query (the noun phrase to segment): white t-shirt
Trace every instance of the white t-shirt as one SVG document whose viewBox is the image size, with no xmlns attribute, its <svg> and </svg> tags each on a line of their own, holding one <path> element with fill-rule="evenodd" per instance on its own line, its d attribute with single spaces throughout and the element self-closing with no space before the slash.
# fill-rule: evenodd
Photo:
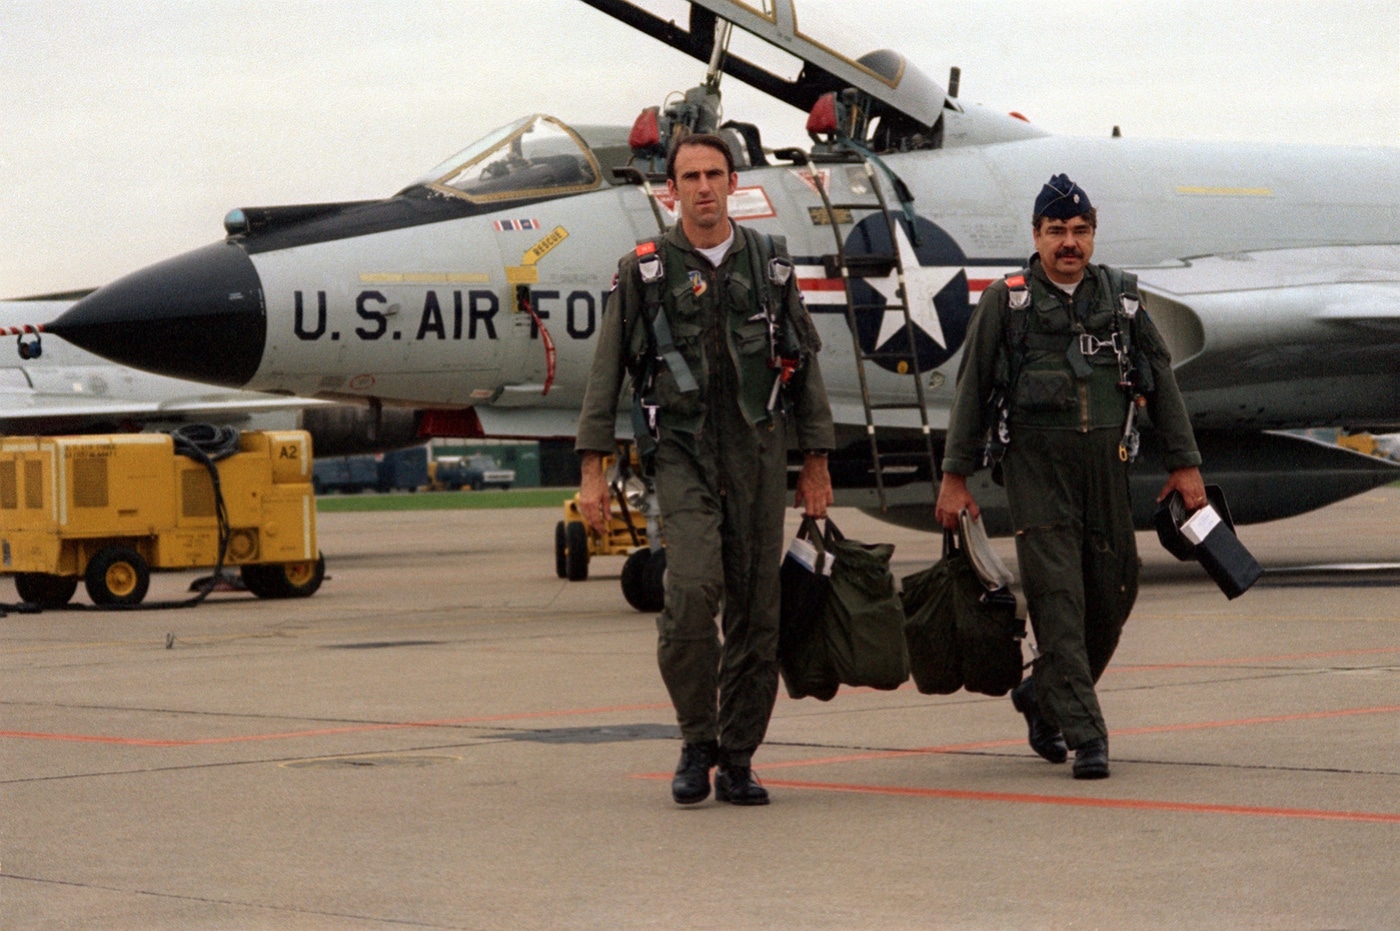
<svg viewBox="0 0 1400 931">
<path fill-rule="evenodd" d="M 727 253 L 735 240 L 735 235 L 732 223 L 731 222 L 729 235 L 724 242 L 712 248 L 701 249 L 697 247 L 696 251 L 705 256 L 713 267 L 718 268 Z"/>
<path fill-rule="evenodd" d="M 1063 284 L 1057 281 L 1050 279 L 1055 286 L 1072 297 L 1077 287 L 1079 282 L 1075 282 L 1074 284 Z M 1082 276 L 1080 280 L 1082 281 Z"/>
</svg>

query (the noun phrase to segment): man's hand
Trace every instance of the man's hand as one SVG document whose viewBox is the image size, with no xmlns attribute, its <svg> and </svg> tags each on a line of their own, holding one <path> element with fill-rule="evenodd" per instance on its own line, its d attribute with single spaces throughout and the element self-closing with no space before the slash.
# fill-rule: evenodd
<svg viewBox="0 0 1400 931">
<path fill-rule="evenodd" d="M 828 508 L 834 503 L 834 495 L 829 474 L 826 455 L 809 453 L 805 456 L 803 466 L 797 480 L 794 507 L 804 508 L 804 515 L 821 520 L 826 517 Z"/>
<path fill-rule="evenodd" d="M 1208 504 L 1203 479 L 1198 468 L 1193 466 L 1172 470 L 1166 483 L 1157 497 L 1157 502 L 1161 502 L 1174 490 L 1180 491 L 1187 510 L 1195 511 Z"/>
<path fill-rule="evenodd" d="M 594 534 L 601 536 L 606 533 L 611 507 L 611 496 L 603 468 L 603 454 L 596 452 L 584 452 L 581 461 L 582 476 L 579 495 L 579 507 L 585 523 Z"/>
<path fill-rule="evenodd" d="M 944 472 L 936 505 L 935 514 L 936 520 L 947 530 L 957 530 L 960 512 L 966 508 L 973 519 L 980 517 L 980 509 L 967 487 L 966 476 Z"/>
</svg>

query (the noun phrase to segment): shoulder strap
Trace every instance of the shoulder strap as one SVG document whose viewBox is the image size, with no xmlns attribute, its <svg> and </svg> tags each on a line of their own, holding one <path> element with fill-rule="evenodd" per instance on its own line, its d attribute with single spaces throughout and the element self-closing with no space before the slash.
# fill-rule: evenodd
<svg viewBox="0 0 1400 931">
<path fill-rule="evenodd" d="M 1141 305 L 1137 275 L 1111 266 L 1102 266 L 1108 281 L 1110 293 L 1118 297 L 1118 309 L 1126 319 L 1133 320 Z"/>
<path fill-rule="evenodd" d="M 1031 297 L 1027 281 L 1028 269 L 1024 269 L 1016 273 L 1004 276 L 1008 291 L 1008 301 L 1011 309 L 1022 310 L 1028 307 Z"/>
<path fill-rule="evenodd" d="M 746 228 L 750 268 L 759 296 L 761 308 L 775 321 L 783 314 L 785 304 L 781 296 L 792 277 L 795 266 L 788 254 L 785 237 L 771 235 Z"/>
<path fill-rule="evenodd" d="M 771 317 L 773 305 L 771 283 L 766 273 L 767 263 L 772 254 L 772 240 L 768 235 L 751 229 L 745 229 L 746 243 L 748 256 L 749 272 L 758 297 L 759 307 Z"/>
<path fill-rule="evenodd" d="M 1008 398 L 1014 390 L 1024 358 L 1030 328 L 1029 324 L 1032 296 L 1029 287 L 1030 268 L 1026 268 L 1006 277 L 1007 297 L 1003 320 L 1005 345 L 1008 356 Z"/>
<path fill-rule="evenodd" d="M 1122 280 L 1120 291 L 1120 302 L 1124 315 L 1130 320 L 1134 318 L 1141 306 L 1141 299 L 1138 287 L 1138 279 L 1137 274 L 1125 271 L 1121 272 Z"/>
<path fill-rule="evenodd" d="M 645 314 L 657 356 L 665 361 L 675 380 L 677 388 L 683 393 L 698 391 L 698 385 L 687 363 L 675 345 L 664 300 L 663 289 L 665 279 L 666 254 L 664 242 L 660 237 L 643 241 L 637 247 L 639 270 L 645 301 Z"/>
</svg>

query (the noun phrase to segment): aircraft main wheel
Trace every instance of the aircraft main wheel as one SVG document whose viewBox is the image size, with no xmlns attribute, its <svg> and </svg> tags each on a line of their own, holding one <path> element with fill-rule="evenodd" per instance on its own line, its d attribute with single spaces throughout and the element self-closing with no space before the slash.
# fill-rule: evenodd
<svg viewBox="0 0 1400 931">
<path fill-rule="evenodd" d="M 278 564 L 251 564 L 241 567 L 240 573 L 247 589 L 259 598 L 274 599 L 309 597 L 317 591 L 324 580 L 325 572 L 324 555 L 318 555 L 318 559 Z"/>
<path fill-rule="evenodd" d="M 638 611 L 649 613 L 660 612 L 664 606 L 665 549 L 653 553 L 649 548 L 642 548 L 629 555 L 622 569 L 621 578 L 622 591 L 628 603 Z"/>
<path fill-rule="evenodd" d="M 138 605 L 147 593 L 150 577 L 149 567 L 139 553 L 127 547 L 114 546 L 102 549 L 89 563 L 84 578 L 86 591 L 95 605 Z"/>
<path fill-rule="evenodd" d="M 78 582 L 77 578 L 68 578 L 45 573 L 20 573 L 15 576 L 15 585 L 19 596 L 22 601 L 38 605 L 43 608 L 57 608 L 66 605 L 71 599 L 76 590 Z"/>
<path fill-rule="evenodd" d="M 587 580 L 589 559 L 587 530 L 583 522 L 571 521 L 566 523 L 565 530 L 566 549 L 565 560 L 566 577 L 571 581 Z"/>
<path fill-rule="evenodd" d="M 566 522 L 561 520 L 557 524 L 555 530 L 555 551 L 556 573 L 559 578 L 568 578 L 567 559 L 567 545 Z"/>
</svg>

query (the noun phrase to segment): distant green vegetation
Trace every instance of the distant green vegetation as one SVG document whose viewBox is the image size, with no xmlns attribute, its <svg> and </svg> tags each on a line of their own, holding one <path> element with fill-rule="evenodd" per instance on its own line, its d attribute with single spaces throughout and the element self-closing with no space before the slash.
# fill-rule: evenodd
<svg viewBox="0 0 1400 931">
<path fill-rule="evenodd" d="M 397 493 L 381 494 L 370 492 L 354 495 L 327 495 L 316 498 L 318 513 L 413 510 L 525 508 L 560 507 L 576 490 L 563 488 L 545 489 L 526 489 L 437 492 Z"/>
</svg>

